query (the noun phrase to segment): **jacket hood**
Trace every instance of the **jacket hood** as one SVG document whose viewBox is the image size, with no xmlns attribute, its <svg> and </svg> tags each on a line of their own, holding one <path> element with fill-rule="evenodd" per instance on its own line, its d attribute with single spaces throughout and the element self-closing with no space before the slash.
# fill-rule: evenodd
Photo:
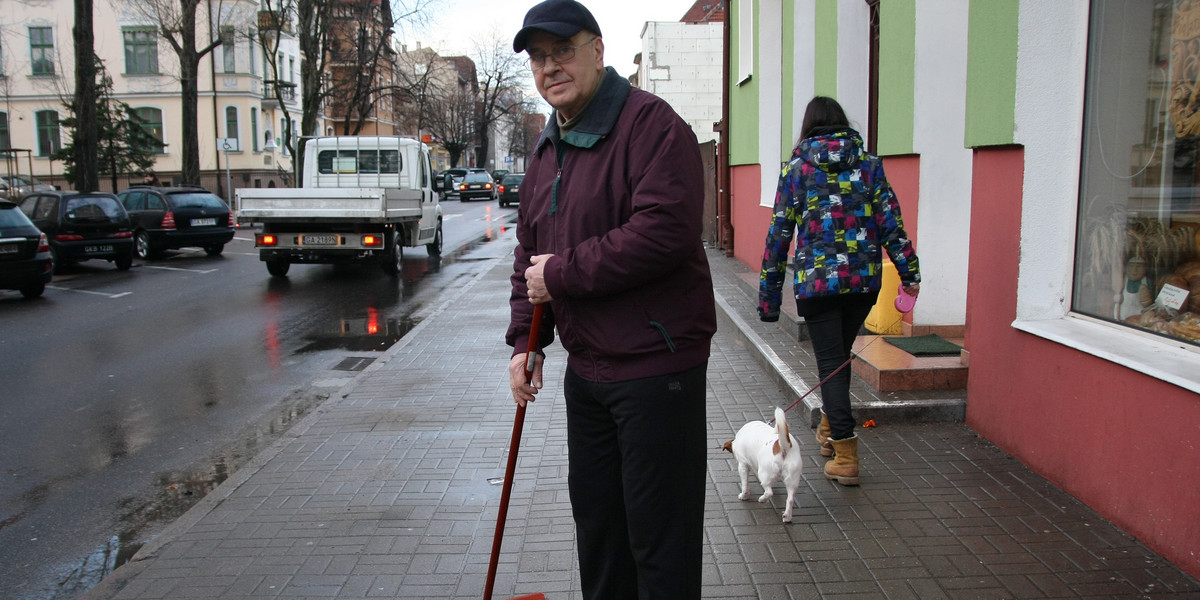
<svg viewBox="0 0 1200 600">
<path fill-rule="evenodd" d="M 799 158 L 818 169 L 827 172 L 838 172 L 857 168 L 867 154 L 861 136 L 857 131 L 848 128 L 803 139 L 794 150 L 793 159 Z"/>
</svg>

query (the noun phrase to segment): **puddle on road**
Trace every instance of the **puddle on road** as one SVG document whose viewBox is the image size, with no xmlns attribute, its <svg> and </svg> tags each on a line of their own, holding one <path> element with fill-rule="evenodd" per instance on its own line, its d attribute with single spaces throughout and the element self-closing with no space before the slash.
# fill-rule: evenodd
<svg viewBox="0 0 1200 600">
<path fill-rule="evenodd" d="M 409 314 L 396 319 L 382 319 L 375 308 L 368 308 L 365 315 L 340 319 L 336 322 L 305 335 L 306 344 L 296 351 L 302 353 L 340 349 L 356 352 L 377 351 L 387 350 L 415 327 L 416 323 Z"/>
<path fill-rule="evenodd" d="M 271 421 L 247 428 L 237 437 L 239 441 L 224 449 L 205 466 L 188 472 L 172 472 L 159 474 L 154 483 L 157 492 L 152 499 L 128 498 L 119 505 L 120 521 L 126 528 L 111 537 L 78 563 L 62 566 L 57 574 L 58 589 L 40 596 L 29 596 L 29 600 L 56 600 L 76 597 L 89 590 L 120 566 L 130 561 L 149 539 L 167 525 L 179 518 L 244 464 L 276 440 L 284 432 L 328 398 L 328 394 L 296 391 L 283 401 Z"/>
</svg>

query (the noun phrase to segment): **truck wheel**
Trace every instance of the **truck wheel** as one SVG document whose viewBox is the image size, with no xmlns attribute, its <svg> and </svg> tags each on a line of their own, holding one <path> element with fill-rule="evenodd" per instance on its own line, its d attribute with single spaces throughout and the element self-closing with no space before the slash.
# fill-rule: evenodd
<svg viewBox="0 0 1200 600">
<path fill-rule="evenodd" d="M 403 244 L 401 239 L 394 239 L 392 249 L 387 260 L 382 263 L 382 267 L 385 273 L 390 276 L 399 276 L 403 269 Z"/>
<path fill-rule="evenodd" d="M 443 235 L 441 222 L 439 221 L 433 241 L 426 245 L 429 256 L 440 256 L 442 251 Z"/>
<path fill-rule="evenodd" d="M 283 277 L 287 275 L 291 264 L 285 260 L 275 259 L 266 261 L 266 264 L 269 274 L 275 277 Z"/>
</svg>

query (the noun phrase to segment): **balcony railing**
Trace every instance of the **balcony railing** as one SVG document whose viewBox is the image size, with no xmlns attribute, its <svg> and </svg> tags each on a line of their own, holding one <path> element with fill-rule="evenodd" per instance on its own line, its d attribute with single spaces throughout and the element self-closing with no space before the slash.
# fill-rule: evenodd
<svg viewBox="0 0 1200 600">
<path fill-rule="evenodd" d="M 273 80 L 264 80 L 264 99 L 269 100 L 275 100 L 280 97 L 285 103 L 295 103 L 296 83 Z M 278 97 L 275 91 L 278 89 Z"/>
</svg>

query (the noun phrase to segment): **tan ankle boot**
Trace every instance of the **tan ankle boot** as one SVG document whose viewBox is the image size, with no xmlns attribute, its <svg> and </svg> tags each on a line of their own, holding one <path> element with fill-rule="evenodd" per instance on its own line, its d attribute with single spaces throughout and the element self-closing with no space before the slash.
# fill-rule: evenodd
<svg viewBox="0 0 1200 600">
<path fill-rule="evenodd" d="M 821 419 L 816 432 L 816 440 L 820 446 L 820 452 L 822 456 L 828 457 L 833 456 L 834 451 L 833 447 L 830 443 L 829 438 L 831 431 L 827 415 L 822 411 Z"/>
<path fill-rule="evenodd" d="M 835 457 L 824 465 L 824 472 L 827 479 L 835 480 L 842 485 L 850 486 L 859 485 L 858 436 L 854 435 L 849 438 L 838 440 L 829 440 L 834 449 Z"/>
</svg>

